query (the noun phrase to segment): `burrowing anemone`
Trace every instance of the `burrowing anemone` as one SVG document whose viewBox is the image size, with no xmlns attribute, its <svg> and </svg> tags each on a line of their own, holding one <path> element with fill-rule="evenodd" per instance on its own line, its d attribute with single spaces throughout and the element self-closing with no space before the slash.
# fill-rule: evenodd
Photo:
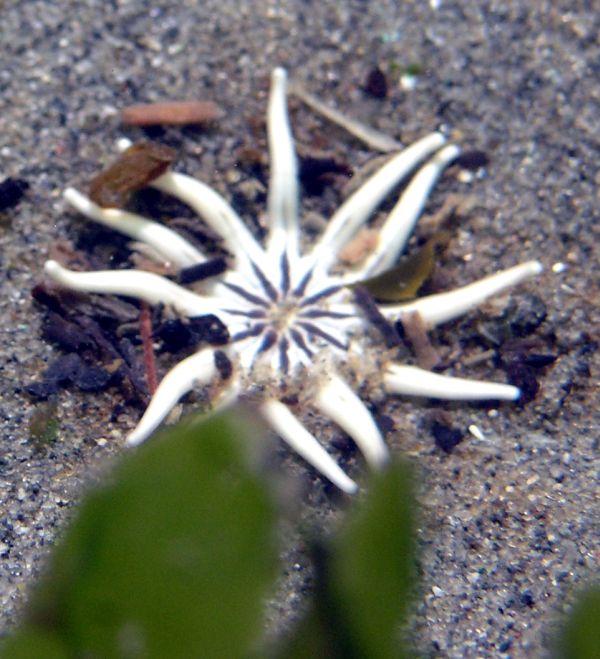
<svg viewBox="0 0 600 659">
<path fill-rule="evenodd" d="M 230 256 L 226 273 L 202 282 L 198 290 L 191 291 L 162 276 L 139 269 L 73 272 L 50 260 L 45 264 L 46 273 L 64 287 L 81 291 L 134 297 L 151 305 L 161 304 L 182 316 L 216 315 L 228 328 L 231 340 L 221 353 L 205 347 L 180 362 L 164 376 L 137 427 L 128 436 L 127 445 L 136 445 L 148 438 L 187 391 L 209 386 L 213 410 L 249 393 L 266 421 L 293 449 L 342 490 L 352 493 L 358 488 L 303 423 L 297 410 L 311 409 L 340 426 L 358 445 L 369 465 L 377 469 L 385 463 L 389 452 L 369 409 L 359 394 L 399 394 L 445 399 L 517 399 L 521 391 L 512 385 L 469 380 L 442 375 L 397 361 L 397 349 L 387 346 L 362 304 L 358 303 L 352 285 L 387 271 L 398 261 L 436 179 L 460 151 L 437 132 L 429 134 L 395 155 L 339 207 L 314 245 L 305 245 L 299 220 L 299 188 L 296 156 L 287 112 L 285 71 L 277 69 L 273 72 L 268 110 L 268 134 L 271 170 L 268 197 L 268 235 L 261 245 L 231 206 L 220 195 L 198 180 L 169 170 L 150 184 L 186 203 L 220 236 Z M 417 312 L 427 328 L 455 319 L 487 299 L 541 272 L 540 262 L 530 261 L 491 275 L 462 288 L 399 304 L 378 304 L 375 309 L 380 318 L 393 322 Z M 72 188 L 64 196 L 82 214 L 146 244 L 177 270 L 205 262 L 210 257 L 166 226 L 127 211 L 102 208 Z M 375 246 L 362 262 L 348 270 L 340 261 L 341 250 L 356 236 L 385 197 L 412 174 L 410 181 L 379 231 Z M 223 358 L 232 366 L 223 369 Z"/>
</svg>

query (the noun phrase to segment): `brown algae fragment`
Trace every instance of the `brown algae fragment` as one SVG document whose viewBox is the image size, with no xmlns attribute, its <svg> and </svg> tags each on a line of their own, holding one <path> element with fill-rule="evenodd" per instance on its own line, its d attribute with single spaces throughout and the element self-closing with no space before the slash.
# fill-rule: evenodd
<svg viewBox="0 0 600 659">
<path fill-rule="evenodd" d="M 130 195 L 146 186 L 152 181 L 162 175 L 175 159 L 176 155 L 175 150 L 167 146 L 148 142 L 141 142 L 132 145 L 121 154 L 117 161 L 104 170 L 91 181 L 89 191 L 89 198 L 98 205 L 104 208 L 121 208 L 125 206 Z"/>
</svg>

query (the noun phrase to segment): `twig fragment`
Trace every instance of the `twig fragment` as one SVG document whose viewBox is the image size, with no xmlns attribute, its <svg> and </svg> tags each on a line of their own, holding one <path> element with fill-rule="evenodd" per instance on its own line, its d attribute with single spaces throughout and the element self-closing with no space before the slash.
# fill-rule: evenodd
<svg viewBox="0 0 600 659">
<path fill-rule="evenodd" d="M 188 125 L 197 124 L 202 125 L 214 122 L 221 116 L 222 112 L 217 104 L 211 101 L 175 101 L 144 104 L 138 104 L 125 107 L 121 112 L 121 120 L 125 125 L 134 126 L 171 125 Z"/>
<path fill-rule="evenodd" d="M 356 120 L 350 118 L 331 107 L 323 103 L 314 96 L 305 90 L 297 83 L 291 83 L 289 86 L 290 93 L 296 97 L 314 111 L 320 114 L 330 121 L 342 127 L 355 137 L 360 140 L 373 149 L 379 151 L 386 153 L 398 151 L 403 148 L 401 143 L 395 140 L 386 134 L 364 124 Z"/>
<path fill-rule="evenodd" d="M 158 382 L 155 357 L 152 342 L 152 322 L 149 307 L 145 302 L 141 302 L 140 315 L 139 319 L 140 333 L 142 341 L 145 368 L 146 372 L 148 388 L 151 395 L 154 394 L 158 386 Z"/>
</svg>

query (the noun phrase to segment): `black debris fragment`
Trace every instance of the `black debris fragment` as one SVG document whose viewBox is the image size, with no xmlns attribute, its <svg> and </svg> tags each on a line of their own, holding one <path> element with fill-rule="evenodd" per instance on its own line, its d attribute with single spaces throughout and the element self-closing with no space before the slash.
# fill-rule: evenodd
<svg viewBox="0 0 600 659">
<path fill-rule="evenodd" d="M 76 386 L 82 391 L 87 392 L 97 392 L 102 391 L 108 387 L 113 378 L 113 374 L 103 368 L 96 366 L 84 366 L 79 371 L 73 381 Z"/>
<path fill-rule="evenodd" d="M 105 390 L 118 376 L 118 371 L 112 372 L 102 367 L 86 365 L 77 353 L 72 352 L 61 356 L 54 360 L 42 374 L 40 381 L 31 383 L 25 387 L 25 391 L 33 398 L 37 400 L 45 400 L 57 393 L 59 389 L 72 384 L 82 391 L 95 392 Z"/>
<path fill-rule="evenodd" d="M 189 284 L 219 275 L 226 271 L 227 267 L 226 260 L 222 257 L 218 257 L 183 269 L 178 273 L 177 280 L 178 284 Z"/>
<path fill-rule="evenodd" d="M 123 387 L 134 390 L 126 392 L 129 399 L 136 393 L 137 397 L 145 400 L 149 394 L 143 362 L 138 355 L 131 341 L 123 337 L 117 344 L 118 354 L 122 356 L 123 360 L 120 370 L 123 377 L 121 381 Z"/>
<path fill-rule="evenodd" d="M 45 340 L 55 344 L 67 351 L 71 351 L 78 352 L 82 350 L 91 348 L 95 345 L 89 334 L 83 331 L 79 325 L 64 318 L 54 312 L 49 312 L 44 319 L 42 325 L 42 335 Z"/>
<path fill-rule="evenodd" d="M 63 386 L 74 381 L 77 377 L 80 370 L 83 366 L 82 358 L 75 352 L 63 355 L 56 359 L 51 363 L 43 374 L 44 380 L 56 382 L 58 385 Z"/>
<path fill-rule="evenodd" d="M 231 376 L 233 371 L 233 367 L 231 362 L 225 353 L 220 350 L 216 350 L 214 354 L 215 365 L 222 379 L 225 380 L 229 379 Z"/>
<path fill-rule="evenodd" d="M 435 444 L 447 454 L 451 453 L 454 448 L 463 440 L 463 433 L 459 430 L 448 425 L 434 420 L 431 426 L 431 432 L 435 440 Z"/>
<path fill-rule="evenodd" d="M 353 172 L 349 165 L 332 157 L 321 157 L 308 156 L 300 158 L 299 177 L 304 193 L 309 196 L 318 196 L 322 194 L 325 188 L 333 182 L 337 176 L 351 177 Z"/>
<path fill-rule="evenodd" d="M 524 406 L 534 399 L 540 388 L 538 379 L 544 368 L 553 363 L 559 356 L 553 352 L 555 341 L 554 336 L 537 337 L 532 335 L 537 332 L 546 319 L 547 311 L 544 301 L 536 295 L 531 295 L 525 298 L 511 301 L 500 316 L 479 323 L 480 334 L 488 348 L 490 344 L 495 352 L 495 364 L 505 371 L 508 382 L 521 390 L 521 395 L 516 402 L 520 406 Z"/>
<path fill-rule="evenodd" d="M 370 70 L 367 76 L 364 87 L 365 92 L 377 99 L 383 99 L 387 97 L 388 91 L 388 84 L 387 79 L 383 71 L 379 67 L 375 67 Z"/>
<path fill-rule="evenodd" d="M 376 417 L 376 421 L 379 428 L 385 437 L 391 433 L 395 431 L 395 423 L 393 417 L 389 415 L 383 414 L 378 414 Z"/>
<path fill-rule="evenodd" d="M 504 367 L 507 377 L 509 383 L 519 388 L 522 393 L 517 401 L 518 405 L 522 406 L 532 401 L 538 393 L 540 386 L 536 375 L 532 369 L 528 367 L 522 362 L 515 360 L 507 363 Z"/>
<path fill-rule="evenodd" d="M 518 304 L 514 301 L 508 307 L 503 317 L 509 325 L 511 333 L 515 337 L 525 337 L 531 335 L 545 320 L 547 316 L 547 309 L 545 304 L 541 298 L 535 295 L 532 295 L 520 300 Z"/>
<path fill-rule="evenodd" d="M 523 363 L 532 368 L 537 369 L 544 368 L 555 362 L 558 356 L 554 354 L 529 353 L 523 356 Z"/>
<path fill-rule="evenodd" d="M 66 290 L 51 285 L 47 285 L 46 282 L 40 282 L 33 287 L 31 291 L 32 298 L 41 305 L 61 315 L 65 314 L 63 302 L 63 292 Z"/>
<path fill-rule="evenodd" d="M 502 344 L 500 351 L 500 364 L 505 371 L 510 384 L 518 387 L 521 391 L 521 395 L 517 401 L 518 405 L 522 406 L 532 401 L 538 392 L 540 387 L 538 377 L 541 371 L 555 361 L 558 356 L 550 353 L 531 352 L 541 347 L 537 343 L 530 340 L 513 340 Z"/>
<path fill-rule="evenodd" d="M 524 607 L 532 608 L 536 604 L 532 592 L 529 590 L 525 590 L 520 593 L 519 600 L 520 604 Z"/>
<path fill-rule="evenodd" d="M 29 183 L 25 180 L 16 178 L 8 177 L 0 183 L 0 212 L 16 206 L 22 198 L 29 187 Z"/>
<path fill-rule="evenodd" d="M 489 156 L 484 152 L 480 150 L 469 150 L 471 151 L 466 151 L 460 154 L 455 161 L 454 164 L 464 169 L 468 170 L 475 171 L 488 166 L 489 164 Z"/>
<path fill-rule="evenodd" d="M 224 345 L 228 343 L 230 339 L 229 331 L 223 322 L 216 316 L 212 314 L 208 314 L 203 316 L 193 317 L 189 319 L 191 330 L 195 336 L 197 343 L 204 342 L 213 345 Z"/>
<path fill-rule="evenodd" d="M 516 338 L 524 338 L 534 333 L 546 319 L 547 313 L 546 305 L 541 298 L 535 295 L 516 300 L 511 300 L 502 314 L 494 318 L 488 319 L 480 324 L 481 331 L 492 344 L 499 346 Z"/>
<path fill-rule="evenodd" d="M 35 300 L 49 309 L 42 323 L 42 334 L 45 339 L 57 345 L 67 353 L 52 362 L 41 376 L 40 380 L 29 384 L 24 388 L 31 397 L 37 400 L 43 400 L 56 393 L 61 388 L 72 385 L 83 391 L 101 391 L 114 384 L 120 384 L 125 396 L 129 399 L 146 400 L 148 394 L 141 362 L 129 341 L 119 338 L 119 330 L 125 320 L 130 321 L 132 310 L 138 313 L 134 306 L 127 303 L 105 305 L 101 297 L 97 305 L 92 297 L 71 295 L 63 299 L 63 290 L 40 283 L 31 291 Z"/>
<path fill-rule="evenodd" d="M 154 333 L 155 337 L 161 340 L 163 351 L 174 353 L 186 349 L 192 349 L 201 344 L 218 345 L 224 345 L 229 342 L 230 336 L 227 328 L 219 318 L 211 314 L 185 319 L 168 319 L 158 325 Z"/>
<path fill-rule="evenodd" d="M 162 349 L 167 352 L 172 353 L 188 348 L 194 344 L 195 338 L 188 323 L 178 318 L 174 319 L 168 319 L 158 325 L 154 332 L 154 337 L 159 339 L 162 343 Z"/>
<path fill-rule="evenodd" d="M 357 450 L 356 445 L 349 436 L 340 434 L 336 434 L 330 441 L 331 446 L 342 453 L 346 458 L 356 453 Z"/>
<path fill-rule="evenodd" d="M 25 391 L 35 400 L 42 401 L 46 400 L 58 392 L 59 388 L 56 382 L 40 380 L 29 384 L 24 387 Z"/>
<path fill-rule="evenodd" d="M 357 304 L 363 311 L 369 321 L 381 334 L 388 349 L 400 345 L 401 339 L 394 325 L 388 321 L 381 312 L 367 288 L 361 285 L 357 285 L 353 287 L 354 298 Z"/>
</svg>

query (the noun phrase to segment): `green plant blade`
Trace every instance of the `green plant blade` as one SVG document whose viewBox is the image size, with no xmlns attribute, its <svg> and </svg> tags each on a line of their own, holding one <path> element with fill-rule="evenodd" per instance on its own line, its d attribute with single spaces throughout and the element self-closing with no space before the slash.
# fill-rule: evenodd
<svg viewBox="0 0 600 659">
<path fill-rule="evenodd" d="M 600 586 L 589 590 L 583 595 L 577 603 L 567 622 L 559 643 L 559 651 L 557 656 L 561 659 L 600 659 Z"/>
<path fill-rule="evenodd" d="M 25 626 L 24 628 L 19 629 L 17 633 L 6 640 L 1 647 L 2 651 L 0 655 L 5 659 L 34 659 L 40 657 L 47 659 L 70 659 L 71 655 L 60 639 L 51 633 L 34 627 Z"/>
<path fill-rule="evenodd" d="M 335 539 L 330 564 L 330 584 L 335 596 L 335 602 L 355 649 L 354 656 L 386 658 L 406 656 L 399 637 L 399 626 L 407 611 L 414 581 L 413 514 L 415 504 L 411 491 L 408 466 L 397 462 L 380 474 L 375 474 L 369 484 L 368 496 L 348 519 L 346 525 Z"/>
<path fill-rule="evenodd" d="M 401 658 L 410 656 L 399 636 L 399 628 L 407 611 L 414 581 L 413 523 L 412 518 L 415 504 L 411 492 L 408 468 L 402 464 L 393 464 L 383 472 L 372 475 L 365 499 L 357 502 L 339 533 L 328 543 L 314 542 L 312 552 L 315 571 L 315 590 L 310 610 L 295 630 L 271 655 L 279 659 L 311 659 L 316 656 L 331 659 Z"/>
<path fill-rule="evenodd" d="M 270 586 L 277 563 L 273 536 L 274 508 L 259 475 L 248 467 L 247 449 L 240 442 L 250 443 L 247 420 L 224 414 L 201 425 L 172 428 L 142 447 L 115 471 L 111 484 L 89 495 L 52 559 L 49 573 L 31 607 L 30 624 L 55 636 L 68 648 L 69 656 L 103 657 L 242 657 L 261 636 L 263 597 Z"/>
</svg>

